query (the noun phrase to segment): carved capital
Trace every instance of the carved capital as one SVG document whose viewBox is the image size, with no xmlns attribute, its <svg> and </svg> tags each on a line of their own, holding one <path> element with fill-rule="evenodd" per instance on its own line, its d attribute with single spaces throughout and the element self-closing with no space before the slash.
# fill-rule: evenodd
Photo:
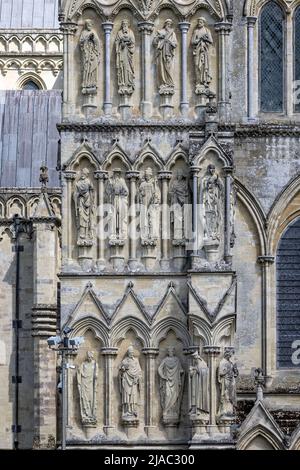
<svg viewBox="0 0 300 470">
<path fill-rule="evenodd" d="M 203 352 L 209 356 L 216 356 L 220 355 L 221 349 L 219 346 L 204 346 L 203 348 Z"/>
<path fill-rule="evenodd" d="M 76 32 L 78 28 L 78 24 L 77 24 L 73 22 L 62 22 L 60 25 L 60 30 L 65 34 L 70 35 L 74 35 Z"/>
<path fill-rule="evenodd" d="M 154 27 L 154 23 L 147 21 L 143 22 L 138 23 L 139 32 L 140 30 L 142 33 L 150 35 L 153 31 Z"/>
<path fill-rule="evenodd" d="M 186 21 L 183 21 L 178 23 L 179 29 L 180 29 L 182 33 L 187 33 L 190 27 L 191 23 Z"/>
<path fill-rule="evenodd" d="M 94 179 L 105 180 L 108 178 L 108 172 L 103 170 L 98 170 L 94 172 L 94 176 L 96 178 Z"/>
<path fill-rule="evenodd" d="M 255 25 L 257 21 L 257 17 L 247 17 L 247 22 L 248 28 L 254 28 Z"/>
<path fill-rule="evenodd" d="M 193 166 L 190 167 L 190 169 L 192 176 L 194 176 L 198 177 L 199 173 L 201 169 L 201 167 L 193 165 Z"/>
<path fill-rule="evenodd" d="M 75 180 L 76 176 L 76 171 L 69 171 L 71 170 L 63 172 L 63 175 L 66 180 Z"/>
<path fill-rule="evenodd" d="M 230 33 L 232 29 L 232 25 L 231 23 L 221 22 L 215 24 L 215 28 L 216 32 L 220 33 L 221 34 L 228 34 Z"/>
<path fill-rule="evenodd" d="M 126 174 L 126 178 L 130 180 L 132 179 L 133 180 L 137 180 L 139 178 L 140 174 L 140 172 L 138 171 L 127 171 Z"/>
<path fill-rule="evenodd" d="M 154 358 L 159 354 L 159 350 L 158 348 L 154 348 L 148 347 L 150 348 L 143 348 L 142 351 L 144 355 L 150 357 L 150 358 Z"/>
<path fill-rule="evenodd" d="M 269 265 L 274 263 L 275 261 L 275 257 L 271 255 L 266 255 L 262 256 L 259 256 L 257 261 L 263 265 Z"/>
<path fill-rule="evenodd" d="M 172 176 L 172 172 L 170 171 L 165 171 L 163 170 L 158 172 L 158 178 L 162 180 L 170 180 Z"/>
<path fill-rule="evenodd" d="M 105 347 L 100 349 L 101 354 L 107 356 L 116 356 L 118 352 L 118 348 L 109 347 Z"/>
<path fill-rule="evenodd" d="M 233 173 L 233 167 L 229 166 L 225 166 L 227 167 L 223 167 L 223 171 L 225 176 L 231 176 Z"/>
<path fill-rule="evenodd" d="M 107 35 L 108 33 L 110 34 L 113 28 L 113 23 L 111 22 L 103 22 L 102 25 L 104 31 Z"/>
</svg>

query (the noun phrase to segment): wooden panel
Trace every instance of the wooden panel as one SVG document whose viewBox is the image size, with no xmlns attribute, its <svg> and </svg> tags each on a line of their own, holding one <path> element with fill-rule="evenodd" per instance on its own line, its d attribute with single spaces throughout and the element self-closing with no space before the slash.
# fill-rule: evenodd
<svg viewBox="0 0 300 470">
<path fill-rule="evenodd" d="M 277 253 L 277 359 L 278 367 L 283 368 L 287 368 L 300 367 L 292 363 L 292 355 L 294 351 L 292 347 L 293 342 L 300 338 L 300 217 L 288 228 L 280 241 Z"/>
</svg>

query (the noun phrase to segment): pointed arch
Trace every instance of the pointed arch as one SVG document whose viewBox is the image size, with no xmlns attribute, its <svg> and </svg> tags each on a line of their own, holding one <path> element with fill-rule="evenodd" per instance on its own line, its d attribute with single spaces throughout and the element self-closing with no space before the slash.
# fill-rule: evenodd
<svg viewBox="0 0 300 470">
<path fill-rule="evenodd" d="M 83 139 L 82 143 L 81 144 L 74 153 L 67 163 L 63 165 L 63 170 L 66 171 L 68 170 L 75 171 L 75 169 L 83 158 L 84 158 L 88 159 L 90 163 L 95 169 L 95 171 L 100 170 L 100 165 L 98 160 L 93 152 L 92 148 L 91 147 L 88 143 L 86 139 Z"/>
<path fill-rule="evenodd" d="M 244 16 L 251 17 L 255 17 L 259 16 L 261 9 L 268 3 L 273 0 L 245 0 L 244 4 L 244 8 L 243 10 Z M 282 7 L 283 11 L 287 14 L 291 12 L 291 7 L 289 6 L 285 0 L 274 0 Z"/>
<path fill-rule="evenodd" d="M 107 170 L 108 168 L 112 163 L 114 159 L 120 159 L 124 165 L 127 171 L 131 169 L 131 163 L 126 153 L 119 144 L 118 142 L 115 142 L 112 148 L 109 152 L 105 158 L 103 163 L 102 166 L 104 170 Z"/>
<path fill-rule="evenodd" d="M 134 169 L 138 171 L 143 164 L 146 158 L 148 158 L 152 159 L 154 163 L 158 170 L 162 170 L 164 167 L 164 162 L 156 148 L 148 141 L 146 143 L 137 156 L 136 160 L 134 164 Z"/>
<path fill-rule="evenodd" d="M 174 332 L 178 339 L 182 341 L 184 348 L 188 348 L 191 344 L 191 339 L 186 327 L 182 322 L 174 318 L 167 318 L 163 319 L 157 323 L 151 332 L 151 346 L 157 348 L 158 348 L 159 344 L 162 340 L 166 338 L 168 332 L 172 330 Z"/>
<path fill-rule="evenodd" d="M 208 153 L 212 152 L 217 155 L 219 160 L 222 162 L 223 166 L 228 167 L 232 167 L 233 165 L 232 157 L 228 154 L 222 146 L 214 136 L 210 136 L 202 146 L 200 151 L 193 159 L 192 165 L 199 166 L 205 159 Z"/>
<path fill-rule="evenodd" d="M 88 316 L 83 318 L 76 322 L 72 326 L 72 331 L 69 338 L 75 337 L 81 335 L 83 337 L 88 330 L 92 330 L 98 340 L 99 339 L 103 343 L 103 347 L 109 347 L 110 343 L 109 338 L 109 333 L 107 327 L 100 321 L 92 317 Z"/>
<path fill-rule="evenodd" d="M 180 143 L 176 145 L 176 146 L 172 151 L 167 159 L 166 166 L 166 168 L 169 172 L 171 168 L 174 165 L 178 159 L 182 158 L 186 164 L 187 166 L 188 164 L 188 155 L 186 151 L 186 150 L 181 143 Z"/>
<path fill-rule="evenodd" d="M 238 441 L 237 450 L 247 450 L 251 444 L 256 438 L 261 437 L 270 444 L 273 450 L 284 450 L 284 447 L 282 443 L 275 434 L 272 433 L 269 429 L 265 427 L 261 424 L 258 425 L 248 431 L 243 437 L 239 443 Z"/>
<path fill-rule="evenodd" d="M 116 348 L 119 341 L 125 338 L 127 332 L 131 330 L 135 333 L 137 337 L 141 342 L 144 348 L 150 347 L 150 339 L 149 330 L 146 324 L 138 319 L 129 315 L 128 317 L 122 319 L 116 323 L 113 327 L 111 331 L 111 345 Z"/>
</svg>

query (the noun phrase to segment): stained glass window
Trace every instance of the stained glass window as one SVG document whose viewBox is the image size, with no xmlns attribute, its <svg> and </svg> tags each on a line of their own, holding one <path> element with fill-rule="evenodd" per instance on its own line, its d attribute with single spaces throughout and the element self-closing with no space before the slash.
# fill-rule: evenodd
<svg viewBox="0 0 300 470">
<path fill-rule="evenodd" d="M 284 87 L 284 22 L 285 20 L 283 11 L 276 1 L 271 1 L 266 4 L 262 10 L 260 18 L 260 110 L 263 112 L 282 112 L 284 107 L 283 89 Z"/>
<path fill-rule="evenodd" d="M 294 77 L 295 83 L 293 88 L 295 112 L 300 112 L 300 7 L 298 7 L 295 13 L 294 22 L 294 42 L 295 64 L 295 72 Z"/>
<path fill-rule="evenodd" d="M 33 80 L 30 80 L 26 81 L 24 85 L 22 87 L 23 90 L 39 90 L 40 88 Z"/>
</svg>

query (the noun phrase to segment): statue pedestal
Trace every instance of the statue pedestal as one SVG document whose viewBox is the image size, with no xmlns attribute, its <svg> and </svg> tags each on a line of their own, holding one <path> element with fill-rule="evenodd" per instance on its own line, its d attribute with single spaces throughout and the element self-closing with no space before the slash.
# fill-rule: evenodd
<svg viewBox="0 0 300 470">
<path fill-rule="evenodd" d="M 96 425 L 83 425 L 83 427 L 85 434 L 87 440 L 91 440 L 94 434 L 97 427 Z"/>
<path fill-rule="evenodd" d="M 162 271 L 167 272 L 169 271 L 170 267 L 170 263 L 169 259 L 161 259 L 160 262 L 160 266 Z"/>
<path fill-rule="evenodd" d="M 175 270 L 178 271 L 182 271 L 185 267 L 187 259 L 186 258 L 185 244 L 185 240 L 181 240 L 183 241 L 173 241 L 174 250 L 173 259 L 173 265 Z"/>
<path fill-rule="evenodd" d="M 174 107 L 172 104 L 172 94 L 163 94 L 159 95 L 161 96 L 160 106 L 159 106 L 161 114 L 164 120 L 172 117 L 173 115 L 173 111 Z"/>
<path fill-rule="evenodd" d="M 114 269 L 117 271 L 123 271 L 125 267 L 124 255 L 122 255 L 121 251 L 124 245 L 124 240 L 111 240 L 110 239 L 109 244 L 111 248 L 111 253 L 110 260 L 112 264 Z"/>
<path fill-rule="evenodd" d="M 78 261 L 80 266 L 83 271 L 91 271 L 93 267 L 93 257 L 91 253 L 91 247 L 93 246 L 79 246 L 78 249 Z"/>
<path fill-rule="evenodd" d="M 144 429 L 146 434 L 149 439 L 157 439 L 157 427 L 153 426 L 145 426 L 145 428 Z"/>
<path fill-rule="evenodd" d="M 132 114 L 132 106 L 130 103 L 130 95 L 124 94 L 119 96 L 121 97 L 120 98 L 119 111 L 121 115 L 122 120 L 127 120 L 131 118 Z"/>
<path fill-rule="evenodd" d="M 204 244 L 204 248 L 206 255 L 207 259 L 209 262 L 213 262 L 218 261 L 219 255 L 219 242 L 217 241 L 205 241 Z"/>
<path fill-rule="evenodd" d="M 236 420 L 235 417 L 236 416 L 222 416 L 218 418 L 218 422 L 219 428 L 220 433 L 225 434 L 230 434 L 230 429 L 232 424 L 234 424 Z"/>
<path fill-rule="evenodd" d="M 196 88 L 195 92 L 197 96 L 197 103 L 195 107 L 195 112 L 199 120 L 204 122 L 206 117 L 206 107 L 208 100 L 208 94 L 209 90 L 205 89 L 206 88 L 200 89 Z"/>
<path fill-rule="evenodd" d="M 138 427 L 139 423 L 139 421 L 137 417 L 128 417 L 124 416 L 126 417 L 122 417 L 122 423 L 125 429 L 126 434 L 128 439 L 130 439 L 134 438 L 136 428 Z"/>
<path fill-rule="evenodd" d="M 128 260 L 128 266 L 130 270 L 134 272 L 140 270 L 141 268 L 141 263 L 135 258 L 133 258 Z"/>
<path fill-rule="evenodd" d="M 149 242 L 142 242 L 143 249 L 142 256 L 142 260 L 146 270 L 152 270 L 155 268 L 156 260 L 156 243 L 155 241 Z"/>
<path fill-rule="evenodd" d="M 209 421 L 209 417 L 202 416 L 194 414 L 190 414 L 190 419 L 192 428 L 192 432 L 193 438 L 197 435 L 207 435 L 207 429 L 206 427 Z"/>
<path fill-rule="evenodd" d="M 172 422 L 166 423 L 164 420 L 164 424 L 166 429 L 167 436 L 169 440 L 173 440 L 176 438 L 178 423 L 170 423 Z"/>
<path fill-rule="evenodd" d="M 115 427 L 113 426 L 104 426 L 103 428 L 104 432 L 107 437 L 111 437 L 115 435 Z"/>
<path fill-rule="evenodd" d="M 83 100 L 82 109 L 84 114 L 86 118 L 94 117 L 97 109 L 97 105 L 95 103 L 95 94 L 83 94 Z"/>
</svg>

